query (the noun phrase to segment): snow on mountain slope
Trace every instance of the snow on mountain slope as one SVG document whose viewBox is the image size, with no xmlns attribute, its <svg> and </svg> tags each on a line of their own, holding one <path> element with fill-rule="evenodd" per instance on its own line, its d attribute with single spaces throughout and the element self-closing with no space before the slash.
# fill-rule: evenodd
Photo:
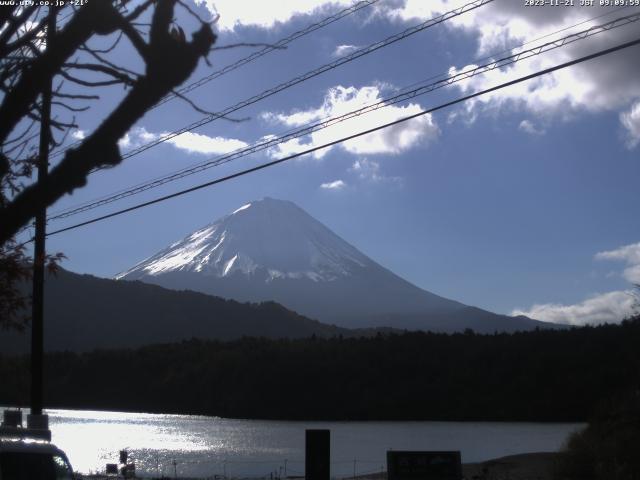
<svg viewBox="0 0 640 480">
<path fill-rule="evenodd" d="M 268 272 L 268 281 L 280 278 L 307 278 L 314 281 L 329 281 L 348 276 L 356 270 L 374 264 L 371 260 L 291 202 L 267 198 L 245 205 L 214 223 L 195 232 L 128 270 L 117 275 L 116 279 L 133 279 L 164 274 L 175 271 L 200 273 L 207 276 L 224 277 L 236 273 L 253 276 L 260 267 Z"/>
<path fill-rule="evenodd" d="M 349 328 L 376 327 L 385 326 L 398 328 L 446 331 L 458 331 L 467 328 L 487 332 L 527 329 L 546 326 L 525 317 L 513 318 L 477 309 L 423 290 L 401 278 L 369 258 L 291 202 L 266 198 L 244 205 L 217 221 L 193 233 L 117 276 L 118 280 L 139 280 L 178 290 L 193 290 L 240 301 L 273 301 L 310 318 Z"/>
</svg>

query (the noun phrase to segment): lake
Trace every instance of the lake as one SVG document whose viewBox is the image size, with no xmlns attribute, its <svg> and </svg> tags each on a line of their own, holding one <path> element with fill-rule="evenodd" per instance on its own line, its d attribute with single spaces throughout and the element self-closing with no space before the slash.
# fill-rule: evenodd
<svg viewBox="0 0 640 480">
<path fill-rule="evenodd" d="M 179 476 L 212 477 L 217 474 L 235 477 L 282 475 L 303 475 L 305 428 L 327 428 L 331 430 L 331 474 L 337 477 L 360 475 L 385 469 L 386 451 L 391 450 L 461 450 L 463 462 L 474 462 L 512 454 L 540 451 L 555 451 L 561 448 L 570 433 L 581 428 L 581 424 L 557 423 L 439 422 L 314 422 L 245 420 L 198 416 L 67 410 L 48 410 L 53 442 L 66 451 L 74 468 L 83 473 L 104 472 L 105 463 L 118 463 L 118 450 L 127 448 L 136 464 L 138 474 L 174 476 L 174 468 Z"/>
</svg>

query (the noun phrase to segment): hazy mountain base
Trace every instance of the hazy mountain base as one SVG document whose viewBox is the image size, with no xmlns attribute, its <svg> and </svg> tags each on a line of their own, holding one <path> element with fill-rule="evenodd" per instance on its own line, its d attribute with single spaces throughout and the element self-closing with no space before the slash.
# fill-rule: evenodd
<svg viewBox="0 0 640 480">
<path fill-rule="evenodd" d="M 155 276 L 143 276 L 141 281 L 176 290 L 186 289 L 246 302 L 254 301 L 274 301 L 305 316 L 345 328 L 373 328 L 386 327 L 413 330 L 426 330 L 449 333 L 460 332 L 468 328 L 483 333 L 524 331 L 539 328 L 558 328 L 558 325 L 539 321 L 522 316 L 514 317 L 497 314 L 449 300 L 418 288 L 387 270 L 375 266 L 348 277 L 328 282 L 315 282 L 309 279 L 279 279 L 268 282 L 266 272 L 259 270 L 249 277 L 238 273 L 221 278 L 177 271 Z"/>
<path fill-rule="evenodd" d="M 341 420 L 586 421 L 594 406 L 617 392 L 637 386 L 640 367 L 640 318 L 615 326 L 588 327 L 561 331 L 540 331 L 496 335 L 412 333 L 364 338 L 277 340 L 247 338 L 232 342 L 192 341 L 127 350 L 48 354 L 46 358 L 46 402 L 49 407 L 200 414 L 237 418 Z M 28 397 L 28 361 L 27 357 L 0 357 L 0 404 L 26 404 Z"/>
<path fill-rule="evenodd" d="M 45 350 L 50 351 L 88 351 L 98 348 L 134 348 L 151 344 L 166 343 L 195 338 L 206 340 L 232 340 L 247 336 L 274 338 L 292 338 L 344 336 L 368 336 L 391 328 L 372 328 L 348 329 L 322 323 L 300 315 L 272 301 L 260 303 L 244 303 L 189 291 L 176 291 L 138 282 L 108 280 L 61 270 L 56 277 L 48 276 L 45 291 Z M 460 315 L 434 314 L 429 318 L 436 331 L 461 331 L 471 325 L 484 332 L 511 331 L 517 328 L 532 329 L 539 324 L 547 325 L 524 318 L 514 319 L 505 316 L 498 322 L 496 314 L 465 306 L 464 321 Z M 27 353 L 30 347 L 29 329 L 21 333 L 0 330 L 0 352 L 7 354 Z M 371 317 L 370 324 L 397 325 L 396 316 Z M 414 315 L 415 327 L 424 322 L 424 315 Z"/>
<path fill-rule="evenodd" d="M 177 290 L 187 289 L 239 301 L 274 301 L 307 317 L 346 328 L 392 327 L 400 329 L 440 331 L 461 331 L 468 328 L 483 332 L 528 330 L 536 328 L 550 328 L 550 324 L 523 317 L 509 317 L 474 308 L 419 288 L 377 263 L 292 202 L 267 198 L 246 204 L 211 224 L 192 233 L 115 277 L 121 280 L 138 280 Z M 414 252 L 419 257 L 426 252 Z"/>
<path fill-rule="evenodd" d="M 308 319 L 273 302 L 257 304 L 242 303 L 189 291 L 178 292 L 139 282 L 120 282 L 60 270 L 56 277 L 47 276 L 45 295 L 45 350 L 50 351 L 87 351 L 99 348 L 133 348 L 145 345 L 178 341 L 191 338 L 231 340 L 247 335 L 275 338 L 302 338 L 314 335 L 321 337 L 350 334 L 347 330 Z M 21 332 L 0 330 L 0 352 L 7 354 L 26 353 L 30 348 L 30 331 Z"/>
</svg>

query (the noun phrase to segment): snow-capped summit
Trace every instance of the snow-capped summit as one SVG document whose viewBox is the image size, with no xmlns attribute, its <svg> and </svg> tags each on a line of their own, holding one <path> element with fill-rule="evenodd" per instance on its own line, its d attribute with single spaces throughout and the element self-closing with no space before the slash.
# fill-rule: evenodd
<svg viewBox="0 0 640 480">
<path fill-rule="evenodd" d="M 118 280 L 139 280 L 178 290 L 193 290 L 241 301 L 275 301 L 307 317 L 350 328 L 384 326 L 408 329 L 455 331 L 471 328 L 481 331 L 528 329 L 544 325 L 526 318 L 514 318 L 494 314 L 447 299 L 421 289 L 401 278 L 369 258 L 291 202 L 268 198 L 243 205 L 211 224 L 196 231 L 117 276 Z"/>
<path fill-rule="evenodd" d="M 147 276 L 156 276 L 172 272 L 196 272 L 207 276 L 224 277 L 238 273 L 251 276 L 262 275 L 269 281 L 279 278 L 307 278 L 314 281 L 330 281 L 346 276 L 373 263 L 370 259 L 336 235 L 323 225 L 291 202 L 267 198 L 244 205 L 210 225 L 198 230 L 129 270 L 118 275 L 116 279 L 135 279 Z"/>
</svg>

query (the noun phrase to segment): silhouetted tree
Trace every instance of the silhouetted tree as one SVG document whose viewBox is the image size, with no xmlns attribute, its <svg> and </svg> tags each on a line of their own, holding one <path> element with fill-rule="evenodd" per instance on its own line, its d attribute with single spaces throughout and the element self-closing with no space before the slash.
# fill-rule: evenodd
<svg viewBox="0 0 640 480">
<path fill-rule="evenodd" d="M 640 476 L 640 459 L 637 449 L 640 444 L 640 391 L 636 385 L 630 392 L 610 398 L 599 406 L 586 428 L 572 435 L 561 455 L 556 473 L 558 477 L 567 480 L 637 480 Z"/>
<path fill-rule="evenodd" d="M 146 0 L 131 9 L 129 0 L 90 1 L 79 7 L 51 7 L 51 11 L 38 6 L 0 6 L 0 326 L 17 325 L 14 315 L 26 305 L 15 284 L 28 276 L 27 258 L 22 247 L 14 241 L 15 236 L 29 223 L 38 211 L 86 184 L 88 176 L 94 169 L 117 166 L 122 160 L 117 142 L 151 107 L 181 84 L 192 74 L 201 58 L 206 58 L 216 39 L 211 24 L 201 19 L 181 0 Z M 120 103 L 106 114 L 96 129 L 66 151 L 52 169 L 45 182 L 34 182 L 32 172 L 38 157 L 38 134 L 42 109 L 42 91 L 53 81 L 53 105 L 68 112 L 71 118 L 54 117 L 51 122 L 52 132 L 49 136 L 49 147 L 59 146 L 72 128 L 77 128 L 73 114 L 87 109 L 90 102 L 99 99 L 94 88 L 121 84 L 127 89 Z M 144 67 L 139 74 L 119 64 L 113 55 L 117 45 L 126 40 L 134 48 Z M 178 5 L 197 19 L 201 25 L 187 40 L 181 27 L 175 25 L 174 14 Z M 51 42 L 47 42 L 47 16 L 51 14 L 64 18 Z M 115 37 L 111 47 L 99 49 L 90 44 L 97 37 Z M 146 24 L 139 21 L 146 16 L 150 18 Z"/>
<path fill-rule="evenodd" d="M 269 340 L 262 338 L 243 338 L 228 342 L 196 340 L 131 349 L 103 350 L 83 353 L 63 352 L 47 354 L 45 392 L 51 407 L 202 414 L 242 418 L 336 420 L 585 421 L 592 418 L 597 405 L 604 403 L 600 424 L 606 428 L 594 430 L 610 453 L 619 445 L 629 460 L 638 456 L 640 396 L 628 397 L 627 392 L 639 392 L 638 373 L 640 369 L 640 317 L 615 325 L 492 335 L 441 334 L 418 332 L 376 335 L 366 338 L 343 337 Z M 12 357 L 0 354 L 0 404 L 25 404 L 28 397 L 28 357 Z M 266 321 L 272 313 L 265 303 L 254 313 Z M 616 435 L 607 441 L 607 428 L 613 427 Z M 210 322 L 219 323 L 225 315 L 216 315 Z"/>
</svg>

